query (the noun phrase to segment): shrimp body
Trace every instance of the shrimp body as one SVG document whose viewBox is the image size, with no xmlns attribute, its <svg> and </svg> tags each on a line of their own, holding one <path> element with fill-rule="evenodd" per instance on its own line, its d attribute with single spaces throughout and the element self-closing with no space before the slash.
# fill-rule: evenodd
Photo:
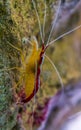
<svg viewBox="0 0 81 130">
<path fill-rule="evenodd" d="M 25 102 L 23 103 L 30 101 L 31 99 L 36 93 L 37 92 L 40 85 L 40 73 L 41 69 L 40 69 L 43 59 L 44 51 L 44 47 L 42 44 L 42 48 L 38 48 L 37 44 L 34 40 L 34 42 L 32 42 L 32 51 L 28 58 L 26 63 L 21 65 L 23 65 L 21 68 L 22 72 L 21 70 L 20 77 L 20 79 L 24 79 L 22 80 L 23 92 L 21 92 L 20 97 L 22 102 Z"/>
</svg>

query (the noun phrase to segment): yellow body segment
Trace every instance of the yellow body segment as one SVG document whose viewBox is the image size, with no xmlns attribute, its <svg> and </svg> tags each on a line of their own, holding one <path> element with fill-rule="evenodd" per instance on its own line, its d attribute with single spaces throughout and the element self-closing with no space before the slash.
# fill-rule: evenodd
<svg viewBox="0 0 81 130">
<path fill-rule="evenodd" d="M 36 42 L 32 42 L 32 49 L 31 53 L 28 58 L 27 60 L 27 64 L 23 67 L 23 83 L 22 83 L 25 90 L 26 97 L 29 97 L 32 93 L 34 89 L 35 85 L 36 75 L 37 68 L 38 66 L 38 62 L 40 58 L 41 49 L 39 47 L 39 50 Z M 22 74 L 21 75 L 22 77 Z"/>
<path fill-rule="evenodd" d="M 31 72 L 30 73 L 26 75 L 24 82 L 25 89 L 25 93 L 27 98 L 30 96 L 33 91 L 35 86 L 34 87 L 35 81 L 35 74 Z"/>
</svg>

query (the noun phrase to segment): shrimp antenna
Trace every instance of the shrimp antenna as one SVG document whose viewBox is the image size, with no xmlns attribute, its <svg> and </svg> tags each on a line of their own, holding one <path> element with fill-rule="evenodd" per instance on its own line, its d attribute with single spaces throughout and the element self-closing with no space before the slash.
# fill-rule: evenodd
<svg viewBox="0 0 81 130">
<path fill-rule="evenodd" d="M 68 35 L 77 30 L 81 28 L 81 23 L 80 25 L 69 31 L 61 35 L 49 43 L 46 47 L 50 46 L 51 45 L 57 41 L 58 40 L 62 38 L 67 35 Z"/>
<path fill-rule="evenodd" d="M 47 42 L 47 46 L 49 42 L 53 31 L 55 27 L 58 17 L 60 9 L 61 4 L 61 0 L 60 0 L 58 6 L 57 12 L 55 18 L 53 26 L 52 25 L 51 29 Z"/>
<path fill-rule="evenodd" d="M 43 40 L 45 36 L 45 29 L 46 17 L 46 11 L 47 13 L 46 8 L 46 0 L 45 1 L 45 6 L 44 17 L 43 30 Z"/>
<path fill-rule="evenodd" d="M 41 25 L 39 17 L 37 10 L 36 5 L 34 0 L 32 0 L 33 5 L 36 13 L 39 26 L 40 34 L 42 42 L 43 43 L 44 43 L 43 36 L 42 32 Z"/>
<path fill-rule="evenodd" d="M 62 88 L 62 89 L 64 93 L 64 87 L 61 76 L 60 75 L 55 65 L 51 59 L 46 55 L 45 56 L 51 64 L 55 70 L 57 74 Z"/>
</svg>

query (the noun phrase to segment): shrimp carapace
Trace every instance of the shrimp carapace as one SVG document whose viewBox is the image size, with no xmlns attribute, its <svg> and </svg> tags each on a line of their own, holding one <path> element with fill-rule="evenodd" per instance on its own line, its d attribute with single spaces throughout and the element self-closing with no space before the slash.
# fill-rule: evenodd
<svg viewBox="0 0 81 130">
<path fill-rule="evenodd" d="M 31 53 L 27 59 L 27 61 L 24 65 L 24 63 L 22 63 L 22 66 L 20 70 L 21 70 L 20 73 L 20 78 L 22 82 L 23 91 L 22 89 L 19 93 L 19 94 L 21 101 L 22 102 L 26 103 L 27 102 L 31 100 L 31 99 L 36 93 L 37 92 L 40 85 L 40 80 L 41 64 L 42 64 L 45 50 L 44 49 L 44 45 L 43 43 L 41 48 L 38 48 L 38 45 L 35 40 L 34 42 L 33 40 L 32 45 L 32 49 Z"/>
</svg>

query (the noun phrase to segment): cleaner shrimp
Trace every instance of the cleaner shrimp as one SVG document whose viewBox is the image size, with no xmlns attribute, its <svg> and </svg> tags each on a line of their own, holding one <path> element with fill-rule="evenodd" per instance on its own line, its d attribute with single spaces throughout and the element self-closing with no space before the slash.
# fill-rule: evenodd
<svg viewBox="0 0 81 130">
<path fill-rule="evenodd" d="M 33 40 L 29 41 L 28 39 L 28 41 L 32 47 L 31 53 L 30 53 L 28 57 L 26 54 L 26 52 L 25 52 L 21 49 L 15 46 L 10 43 L 8 43 L 11 47 L 17 50 L 20 54 L 21 65 L 20 67 L 6 68 L 0 71 L 8 71 L 16 69 L 19 73 L 19 80 L 15 87 L 16 90 L 18 88 L 16 87 L 22 86 L 21 90 L 18 92 L 19 102 L 23 103 L 27 103 L 28 102 L 34 97 L 35 97 L 36 94 L 40 87 L 40 77 L 43 61 L 44 63 L 44 58 L 48 58 L 47 59 L 53 67 L 57 74 L 61 85 L 62 87 L 62 91 L 64 87 L 63 84 L 62 79 L 55 65 L 50 58 L 46 55 L 46 51 L 51 45 L 56 43 L 56 41 L 57 41 L 65 36 L 70 34 L 76 30 L 80 29 L 81 27 L 81 25 L 78 26 L 63 34 L 51 41 L 50 42 L 52 34 L 54 30 L 56 23 L 58 19 L 59 14 L 62 1 L 63 0 L 59 0 L 58 4 L 58 8 L 56 12 L 55 21 L 52 27 L 48 38 L 46 42 L 45 39 L 45 32 L 46 16 L 46 10 L 47 6 L 46 4 L 46 0 L 45 1 L 45 7 L 44 18 L 43 27 L 42 29 L 39 17 L 37 10 L 35 1 L 34 0 L 30 1 L 32 2 L 34 9 L 36 13 L 37 18 L 39 26 L 39 29 L 41 41 L 41 47 L 38 46 L 38 43 L 36 38 L 34 36 Z"/>
<path fill-rule="evenodd" d="M 80 25 L 69 31 L 61 35 L 55 39 L 51 41 L 50 41 L 52 33 L 57 21 L 60 10 L 61 4 L 62 1 L 60 0 L 58 4 L 58 8 L 56 14 L 55 21 L 52 27 L 47 41 L 45 45 L 45 38 L 44 40 L 45 35 L 44 28 L 45 30 L 46 14 L 46 0 L 45 3 L 45 9 L 44 18 L 43 29 L 41 27 L 39 16 L 37 10 L 36 5 L 34 0 L 32 0 L 32 3 L 34 7 L 36 14 L 39 26 L 40 34 L 42 43 L 42 47 L 39 48 L 38 45 L 38 43 L 35 37 L 34 37 L 32 41 L 28 41 L 30 40 L 27 41 L 31 44 L 32 48 L 31 55 L 30 53 L 29 57 L 26 56 L 26 52 L 24 52 L 20 49 L 10 43 L 8 43 L 9 45 L 15 49 L 20 52 L 21 65 L 20 69 L 19 67 L 14 67 L 9 69 L 7 68 L 0 71 L 8 70 L 6 71 L 17 69 L 19 72 L 19 81 L 16 86 L 21 85 L 23 89 L 22 89 L 23 91 L 19 94 L 21 98 L 21 101 L 25 103 L 31 100 L 31 99 L 36 93 L 37 92 L 40 85 L 40 77 L 41 69 L 44 58 L 45 56 L 51 64 L 55 70 L 59 78 L 62 88 L 63 88 L 63 85 L 61 77 L 56 67 L 49 57 L 45 54 L 46 51 L 51 45 L 56 43 L 56 41 L 67 35 L 80 28 L 81 28 L 81 25 Z M 43 30 L 43 32 L 41 31 Z"/>
</svg>

